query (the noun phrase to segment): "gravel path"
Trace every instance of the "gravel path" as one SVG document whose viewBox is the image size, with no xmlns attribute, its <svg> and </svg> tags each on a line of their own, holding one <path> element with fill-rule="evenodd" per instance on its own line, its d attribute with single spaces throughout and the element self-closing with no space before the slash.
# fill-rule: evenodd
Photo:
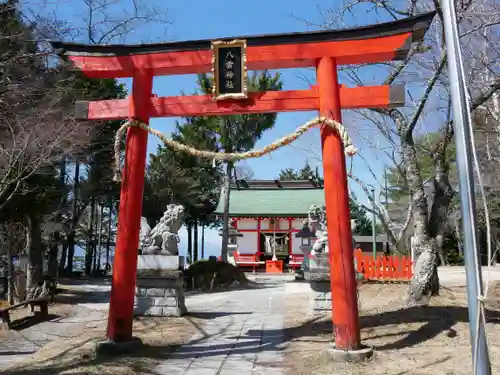
<svg viewBox="0 0 500 375">
<path fill-rule="evenodd" d="M 199 317 L 206 317 L 206 323 L 201 327 L 201 332 L 192 337 L 189 343 L 181 347 L 166 361 L 155 369 L 154 374 L 177 375 L 281 375 L 285 373 L 282 367 L 284 338 L 283 329 L 285 308 L 284 303 L 287 292 L 286 277 L 276 277 L 256 280 L 261 286 L 260 288 L 236 291 L 224 294 L 219 300 L 217 304 L 209 303 L 203 306 L 199 304 L 195 305 L 187 303 L 190 314 Z"/>
</svg>

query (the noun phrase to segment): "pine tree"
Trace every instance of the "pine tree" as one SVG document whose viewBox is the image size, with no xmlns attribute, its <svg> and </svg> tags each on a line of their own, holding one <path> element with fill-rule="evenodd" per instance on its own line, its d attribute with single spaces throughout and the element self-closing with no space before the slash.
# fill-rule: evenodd
<svg viewBox="0 0 500 375">
<path fill-rule="evenodd" d="M 215 208 L 220 178 L 219 169 L 210 161 L 200 160 L 184 153 L 180 153 L 163 146 L 159 146 L 155 155 L 151 153 L 146 176 L 143 209 L 143 214 L 153 226 L 162 215 L 166 205 L 171 203 L 182 204 L 186 211 L 186 222 L 197 222 L 207 224 L 211 220 L 210 216 Z M 189 124 L 177 125 L 177 131 L 173 134 L 173 138 L 183 143 L 193 145 L 195 134 L 188 130 Z"/>
<path fill-rule="evenodd" d="M 349 199 L 350 211 L 351 219 L 355 220 L 356 225 L 352 230 L 353 234 L 358 235 L 372 235 L 372 222 L 368 217 L 366 209 L 358 202 L 355 196 L 352 193 Z M 312 178 L 321 180 L 321 176 L 319 176 L 317 172 L 313 171 L 310 165 L 306 162 L 302 168 L 296 170 L 292 168 L 285 169 L 279 172 L 279 179 L 284 181 L 291 180 L 307 180 L 312 177 Z"/>
<path fill-rule="evenodd" d="M 283 170 L 279 172 L 279 176 L 278 177 L 279 179 L 284 181 L 289 180 L 307 180 L 311 178 L 311 177 L 315 178 L 315 173 L 309 164 L 309 163 L 306 162 L 304 166 L 300 169 L 299 170 L 295 170 L 292 168 L 288 168 Z"/>
<path fill-rule="evenodd" d="M 250 151 L 262 136 L 265 131 L 273 128 L 276 120 L 277 113 L 262 113 L 260 114 L 238 115 L 204 118 L 206 122 L 206 126 L 216 137 L 218 141 L 218 147 L 226 153 Z M 234 162 L 227 162 L 224 173 L 224 182 L 222 191 L 223 195 L 222 197 L 224 204 L 222 226 L 222 238 L 221 257 L 223 260 L 227 259 L 228 234 L 229 226 L 229 213 L 230 183 L 234 166 Z M 279 72 L 273 75 L 266 71 L 253 74 L 248 81 L 248 90 L 251 92 L 274 91 L 278 91 L 282 89 L 283 85 Z M 198 82 L 202 93 L 208 95 L 212 93 L 212 79 L 209 75 L 203 74 L 198 77 Z"/>
</svg>

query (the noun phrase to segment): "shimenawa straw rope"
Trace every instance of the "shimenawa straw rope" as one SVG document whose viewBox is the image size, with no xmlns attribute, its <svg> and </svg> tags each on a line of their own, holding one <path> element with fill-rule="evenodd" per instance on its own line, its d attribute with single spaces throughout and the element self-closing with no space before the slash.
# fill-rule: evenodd
<svg viewBox="0 0 500 375">
<path fill-rule="evenodd" d="M 255 150 L 244 152 L 228 153 L 203 150 L 199 150 L 191 146 L 185 145 L 169 138 L 162 133 L 139 120 L 135 119 L 130 119 L 120 127 L 116 134 L 114 146 L 115 170 L 114 181 L 121 181 L 120 161 L 121 141 L 127 128 L 138 127 L 156 136 L 167 146 L 177 151 L 184 152 L 196 157 L 224 161 L 234 161 L 261 157 L 293 142 L 314 126 L 323 124 L 336 130 L 339 134 L 345 148 L 345 153 L 349 156 L 355 155 L 357 151 L 353 145 L 347 130 L 343 125 L 336 121 L 325 117 L 317 117 L 312 120 L 300 126 L 292 133 L 279 139 L 259 150 Z"/>
</svg>

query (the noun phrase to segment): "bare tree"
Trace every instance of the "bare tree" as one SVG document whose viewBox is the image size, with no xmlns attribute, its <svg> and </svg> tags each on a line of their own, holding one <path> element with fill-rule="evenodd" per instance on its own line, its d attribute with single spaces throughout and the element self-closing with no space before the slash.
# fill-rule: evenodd
<svg viewBox="0 0 500 375">
<path fill-rule="evenodd" d="M 64 20 L 54 8 L 54 1 L 48 0 L 40 0 L 32 3 L 28 1 L 23 7 L 24 12 L 31 21 L 35 21 L 39 24 L 44 24 L 46 33 L 63 35 L 66 40 L 73 40 L 93 44 L 130 43 L 165 41 L 168 27 L 171 23 L 168 17 L 168 13 L 163 1 L 159 0 L 74 0 L 59 3 L 57 8 L 66 10 L 66 14 L 71 12 L 71 19 Z M 155 26 L 161 26 L 155 29 L 156 34 L 151 33 L 151 28 Z"/>
<path fill-rule="evenodd" d="M 156 28 L 161 33 L 155 36 L 164 40 L 164 36 L 161 32 L 169 22 L 165 10 L 153 1 L 145 1 L 133 0 L 126 1 L 104 0 L 74 0 L 58 4 L 59 9 L 66 8 L 66 14 L 74 8 L 79 10 L 70 21 L 61 19 L 61 14 L 54 11 L 53 2 L 49 1 L 23 4 L 23 13 L 29 22 L 37 25 L 37 33 L 43 37 L 39 44 L 45 51 L 51 51 L 46 40 L 55 39 L 74 40 L 94 44 L 137 42 L 152 41 L 151 27 L 158 24 L 164 27 Z M 82 194 L 80 180 L 80 167 L 86 164 L 92 164 L 93 155 L 85 150 L 81 152 L 70 152 L 70 157 L 66 159 L 68 167 L 75 166 L 75 176 L 78 181 L 74 181 L 73 193 L 70 199 L 64 199 L 63 206 L 59 212 L 53 215 L 48 226 L 51 230 L 46 238 L 50 239 L 50 270 L 52 274 L 59 247 L 62 247 L 61 262 L 58 269 L 71 272 L 73 263 L 74 248 L 77 225 L 90 202 L 94 200 L 96 193 Z M 103 124 L 96 122 L 90 122 L 86 124 L 90 131 L 87 141 L 95 144 L 96 139 L 101 139 Z M 80 99 L 88 93 L 80 92 L 74 92 L 74 99 Z M 57 60 L 57 64 L 64 69 L 65 65 L 64 61 Z M 64 269 L 67 261 L 68 267 Z M 101 192 L 102 188 L 96 187 Z M 70 210 L 68 205 L 73 206 Z M 85 11 L 81 12 L 82 7 Z"/>
<path fill-rule="evenodd" d="M 23 76 L 23 82 L 11 82 L 9 91 L 0 96 L 2 106 L 0 118 L 0 129 L 2 141 L 0 143 L 0 211 L 6 207 L 15 195 L 20 193 L 27 188 L 26 182 L 44 166 L 56 163 L 63 155 L 78 150 L 87 140 L 88 124 L 75 122 L 67 108 L 59 107 L 62 92 L 56 87 L 44 87 L 39 76 Z M 34 103 L 28 96 L 38 96 L 38 102 Z"/>
<path fill-rule="evenodd" d="M 40 185 L 40 180 L 47 180 L 53 171 L 52 167 L 64 156 L 75 152 L 88 142 L 88 132 L 90 124 L 77 122 L 73 116 L 74 95 L 71 91 L 72 81 L 72 74 L 54 69 L 48 64 L 49 54 L 38 47 L 38 41 L 43 39 L 33 27 L 28 27 L 15 6 L 10 2 L 5 4 L 0 15 L 3 19 L 3 41 L 0 51 L 0 63 L 1 67 L 0 84 L 0 214 L 2 221 L 23 221 L 26 227 L 26 251 L 29 260 L 27 280 L 28 294 L 32 291 L 41 279 L 43 266 L 42 216 L 36 205 L 30 207 L 28 203 L 36 196 L 44 192 L 45 186 Z"/>
<path fill-rule="evenodd" d="M 240 162 L 235 166 L 234 171 L 234 176 L 236 180 L 253 180 L 255 175 L 253 170 L 252 169 L 247 163 L 243 162 Z"/>
<path fill-rule="evenodd" d="M 373 179 L 371 185 L 351 172 L 350 176 L 366 194 L 392 244 L 396 247 L 404 247 L 406 235 L 411 237 L 410 246 L 416 260 L 414 276 L 409 290 L 408 303 L 426 303 L 430 295 L 437 294 L 439 290 L 437 266 L 445 232 L 447 228 L 447 218 L 456 189 L 450 181 L 450 160 L 447 151 L 454 137 L 446 70 L 445 44 L 438 1 L 392 0 L 349 0 L 336 9 L 327 9 L 323 12 L 328 18 L 323 27 L 341 24 L 347 18 L 356 20 L 357 11 L 364 15 L 367 8 L 382 22 L 415 15 L 422 12 L 437 8 L 438 14 L 425 39 L 413 46 L 407 58 L 401 62 L 376 64 L 368 69 L 376 69 L 376 74 L 369 72 L 366 66 L 348 67 L 342 71 L 342 76 L 355 85 L 380 84 L 406 83 L 410 105 L 400 109 L 374 109 L 356 112 L 355 122 L 368 124 L 368 130 L 358 126 L 356 132 L 357 141 L 363 144 L 359 159 Z M 500 82 L 494 79 L 486 80 L 479 72 L 498 70 L 498 54 L 495 50 L 498 38 L 498 25 L 500 21 L 500 9 L 498 3 L 493 1 L 474 2 L 458 1 L 459 22 L 462 44 L 469 75 L 468 79 L 472 110 L 488 102 L 500 87 Z M 376 194 L 375 202 L 371 193 L 372 186 L 376 186 L 379 193 L 384 190 L 380 171 L 372 167 L 374 154 L 378 155 L 379 160 L 399 174 L 401 181 L 410 195 L 406 212 L 399 215 L 397 223 Z M 439 132 L 440 138 L 433 149 L 418 151 L 415 140 L 428 132 Z M 426 152 L 432 158 L 433 170 L 430 178 L 423 175 L 418 156 L 419 151 Z M 370 163 L 363 163 L 363 152 L 370 152 Z M 385 75 L 384 83 L 376 79 Z M 372 82 L 364 77 L 374 76 Z M 486 37 L 484 30 L 490 30 Z M 487 51 L 481 54 L 477 50 Z"/>
</svg>

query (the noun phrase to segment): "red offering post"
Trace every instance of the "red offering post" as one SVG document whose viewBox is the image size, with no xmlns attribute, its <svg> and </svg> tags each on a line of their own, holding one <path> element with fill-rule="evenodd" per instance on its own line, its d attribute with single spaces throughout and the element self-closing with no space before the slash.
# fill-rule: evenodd
<svg viewBox="0 0 500 375">
<path fill-rule="evenodd" d="M 108 339 L 119 342 L 131 339 L 132 335 L 133 312 L 136 280 L 138 248 L 143 195 L 148 133 L 140 128 L 129 128 L 127 132 L 125 162 L 122 177 L 116 246 L 114 258 L 111 293 L 107 331 Z M 130 98 L 130 117 L 149 123 L 148 113 L 152 94 L 153 77 L 148 71 L 138 70 L 133 78 L 132 96 Z"/>
</svg>

